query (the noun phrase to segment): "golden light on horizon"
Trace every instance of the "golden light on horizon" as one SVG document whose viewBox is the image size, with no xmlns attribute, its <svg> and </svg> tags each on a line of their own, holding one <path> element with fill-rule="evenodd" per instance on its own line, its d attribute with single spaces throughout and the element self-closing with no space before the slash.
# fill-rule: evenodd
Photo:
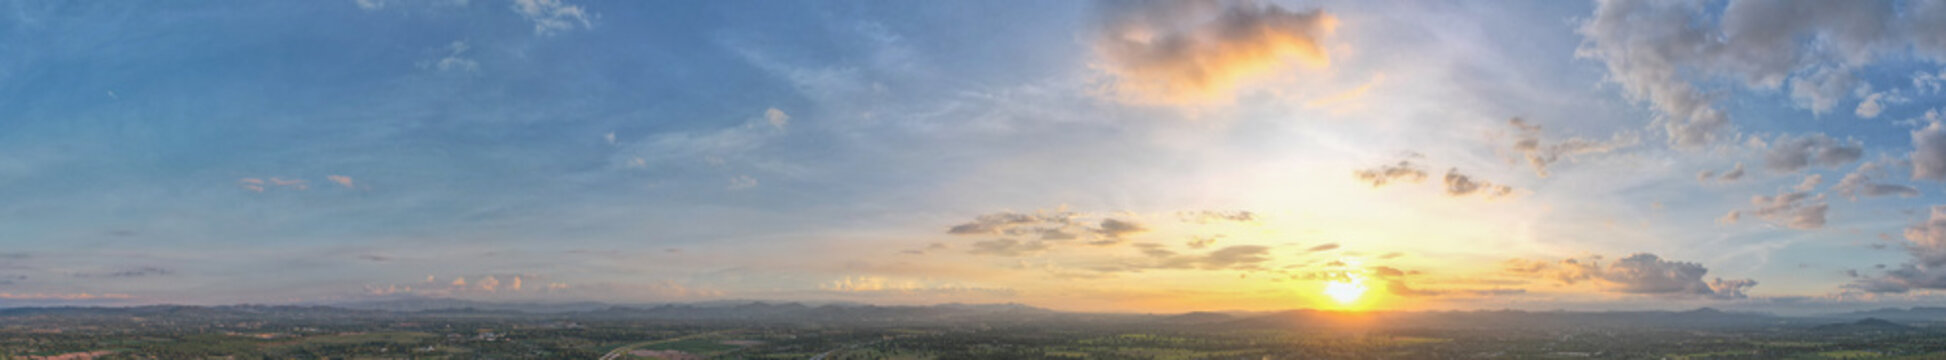
<svg viewBox="0 0 1946 360">
<path fill-rule="evenodd" d="M 1345 280 L 1336 280 L 1328 282 L 1324 289 L 1324 293 L 1336 301 L 1342 306 L 1349 306 L 1361 298 L 1367 289 L 1363 284 L 1362 278 L 1353 277 Z"/>
</svg>

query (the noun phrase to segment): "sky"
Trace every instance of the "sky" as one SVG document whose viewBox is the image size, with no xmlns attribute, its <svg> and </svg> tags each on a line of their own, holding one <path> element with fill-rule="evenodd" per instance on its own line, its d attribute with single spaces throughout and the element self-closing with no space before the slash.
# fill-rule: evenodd
<svg viewBox="0 0 1946 360">
<path fill-rule="evenodd" d="M 1946 1 L 1528 1 L 1441 3 L 1302 1 L 1073 2 L 428 0 L 121 2 L 0 1 L 0 306 L 187 304 L 316 304 L 433 297 L 488 301 L 653 303 L 749 300 L 887 304 L 1018 303 L 1070 311 L 1153 312 L 1315 308 L 1353 310 L 1617 310 L 1715 308 L 1792 313 L 1935 304 L 1946 296 L 1946 100 Z"/>
</svg>

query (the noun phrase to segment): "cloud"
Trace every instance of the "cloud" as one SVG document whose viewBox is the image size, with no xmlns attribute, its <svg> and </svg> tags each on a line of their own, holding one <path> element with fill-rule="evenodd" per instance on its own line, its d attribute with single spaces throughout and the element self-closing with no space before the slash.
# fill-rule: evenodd
<svg viewBox="0 0 1946 360">
<path fill-rule="evenodd" d="M 1104 3 L 1101 7 L 1103 23 L 1093 45 L 1102 60 L 1098 67 L 1114 77 L 1113 89 L 1128 100 L 1147 103 L 1178 104 L 1219 103 L 1229 101 L 1239 86 L 1248 81 L 1284 69 L 1294 63 L 1317 67 L 1328 66 L 1329 59 L 1320 39 L 1333 33 L 1337 20 L 1331 15 L 1318 10 L 1292 12 L 1277 5 L 1243 1 L 1133 1 Z"/>
<path fill-rule="evenodd" d="M 1524 119 L 1516 117 L 1508 121 L 1516 130 L 1512 149 L 1522 155 L 1539 176 L 1545 177 L 1549 174 L 1548 167 L 1563 158 L 1572 159 L 1576 156 L 1598 154 L 1610 152 L 1636 144 L 1639 140 L 1628 134 L 1617 134 L 1609 140 L 1594 140 L 1578 137 L 1574 137 L 1549 144 L 1543 140 L 1541 126 L 1528 123 Z"/>
<path fill-rule="evenodd" d="M 307 190 L 309 185 L 307 180 L 299 179 L 286 179 L 279 177 L 271 177 L 267 179 L 250 177 L 238 179 L 237 184 L 244 189 L 260 193 L 271 189 L 282 188 L 298 190 Z"/>
<path fill-rule="evenodd" d="M 1860 118 L 1867 119 L 1875 118 L 1883 112 L 1884 106 L 1893 103 L 1903 102 L 1896 94 L 1889 94 L 1882 92 L 1875 92 L 1866 96 L 1858 105 L 1854 111 L 1854 115 Z"/>
<path fill-rule="evenodd" d="M 1316 252 L 1334 250 L 1340 248 L 1340 245 L 1337 243 L 1328 243 L 1325 244 L 1314 246 L 1307 249 L 1306 252 Z"/>
<path fill-rule="evenodd" d="M 1129 221 L 1110 218 L 1102 220 L 1096 230 L 1104 238 L 1090 244 L 1101 245 L 1119 243 L 1124 236 L 1147 231 L 1148 229 L 1141 224 Z"/>
<path fill-rule="evenodd" d="M 100 273 L 74 273 L 70 276 L 81 278 L 133 278 L 138 277 L 161 276 L 174 274 L 174 271 L 169 269 L 151 266 L 139 267 Z"/>
<path fill-rule="evenodd" d="M 1456 168 L 1448 170 L 1444 178 L 1445 190 L 1448 195 L 1457 197 L 1471 195 L 1476 193 L 1481 194 L 1489 198 L 1495 198 L 1509 195 L 1513 192 L 1511 187 L 1473 179 L 1466 175 L 1459 173 Z"/>
<path fill-rule="evenodd" d="M 1754 196 L 1751 201 L 1753 208 L 1744 213 L 1795 229 L 1816 229 L 1825 226 L 1828 205 L 1823 194 L 1813 194 L 1806 190 L 1792 191 L 1768 196 L 1762 195 Z M 1815 185 L 1816 174 L 1806 179 L 1808 184 Z M 1731 215 L 1725 217 L 1725 221 L 1734 222 L 1739 216 Z"/>
<path fill-rule="evenodd" d="M 1184 221 L 1199 224 L 1206 224 L 1225 221 L 1230 222 L 1249 223 L 1253 223 L 1257 221 L 1256 215 L 1252 212 L 1248 211 L 1216 211 L 1204 210 L 1206 211 L 1184 212 L 1179 212 L 1178 216 Z"/>
<path fill-rule="evenodd" d="M 755 187 L 759 184 L 758 180 L 747 175 L 739 175 L 734 177 L 729 178 L 726 189 L 731 190 L 741 190 Z"/>
<path fill-rule="evenodd" d="M 819 290 L 838 293 L 876 295 L 899 295 L 932 294 L 944 295 L 978 293 L 1006 296 L 1014 295 L 1016 291 L 1011 289 L 981 286 L 958 283 L 945 283 L 928 280 L 890 279 L 878 276 L 850 276 L 818 285 Z"/>
<path fill-rule="evenodd" d="M 1732 182 L 1741 179 L 1745 174 L 1744 164 L 1738 162 L 1731 170 L 1718 174 L 1708 170 L 1703 171 L 1698 174 L 1697 178 L 1699 182 L 1708 182 L 1713 180 L 1720 182 Z"/>
<path fill-rule="evenodd" d="M 1698 263 L 1664 260 L 1650 253 L 1637 253 L 1602 267 L 1600 256 L 1578 259 L 1570 258 L 1555 262 L 1532 261 L 1517 259 L 1506 262 L 1503 267 L 1507 273 L 1520 276 L 1555 280 L 1568 285 L 1592 281 L 1606 291 L 1633 294 L 1642 294 L 1681 297 L 1699 297 L 1715 299 L 1739 299 L 1747 297 L 1745 291 L 1758 283 L 1752 279 L 1729 280 L 1719 278 L 1707 283 L 1702 280 L 1709 270 Z"/>
<path fill-rule="evenodd" d="M 465 72 L 471 72 L 478 71 L 480 64 L 476 61 L 463 56 L 470 50 L 470 46 L 464 41 L 455 41 L 436 50 L 444 52 L 443 56 L 437 60 L 423 61 L 418 62 L 418 68 L 433 69 L 444 72 L 450 71 Z"/>
<path fill-rule="evenodd" d="M 1942 126 L 1940 122 L 1935 121 L 1930 123 L 1924 128 L 1911 132 L 1912 144 L 1914 148 L 1913 152 L 1909 154 L 1908 158 L 1912 164 L 1912 178 L 1937 181 L 1946 180 L 1946 127 Z"/>
<path fill-rule="evenodd" d="M 1042 211 L 1034 214 L 1004 212 L 980 215 L 971 222 L 953 226 L 946 233 L 958 235 L 996 235 L 1017 236 L 1033 234 L 1053 234 L 1064 239 L 1073 239 L 1072 235 L 1060 230 L 1081 226 L 1075 220 L 1076 214 L 1063 211 Z"/>
<path fill-rule="evenodd" d="M 1042 252 L 1050 247 L 1040 240 L 1024 242 L 1013 239 L 997 239 L 973 243 L 968 253 L 980 255 L 988 255 L 1008 257 L 1017 257 Z"/>
<path fill-rule="evenodd" d="M 1354 171 L 1354 176 L 1359 180 L 1370 183 L 1375 187 L 1381 187 L 1394 182 L 1402 182 L 1418 183 L 1423 181 L 1428 177 L 1427 172 L 1408 160 L 1402 160 L 1396 163 L 1366 170 Z"/>
<path fill-rule="evenodd" d="M 784 129 L 790 123 L 791 116 L 780 110 L 775 108 L 769 108 L 764 112 L 764 117 L 769 124 L 775 128 L 780 129 Z"/>
<path fill-rule="evenodd" d="M 1875 182 L 1874 177 L 1882 177 L 1889 167 L 1897 166 L 1891 158 L 1886 161 L 1870 162 L 1863 164 L 1840 180 L 1830 189 L 1845 197 L 1854 201 L 1861 197 L 1895 196 L 1908 198 L 1920 196 L 1920 192 L 1917 188 L 1906 185 Z"/>
<path fill-rule="evenodd" d="M 104 293 L 100 294 L 86 293 L 14 293 L 0 292 L 0 299 L 17 300 L 109 300 L 132 299 L 132 295 L 120 293 Z"/>
<path fill-rule="evenodd" d="M 957 235 L 1037 236 L 1041 240 L 1056 241 L 1077 239 L 1084 235 L 1089 236 L 1089 245 L 1112 245 L 1124 242 L 1127 236 L 1147 231 L 1147 227 L 1131 220 L 1108 218 L 1099 221 L 1092 226 L 1077 219 L 1086 215 L 1063 211 L 1041 211 L 1033 214 L 1006 212 L 995 213 L 978 216 L 974 221 L 950 227 L 946 233 Z"/>
<path fill-rule="evenodd" d="M 577 27 L 587 28 L 591 26 L 590 19 L 591 15 L 578 5 L 569 5 L 562 0 L 515 0 L 513 10 L 524 18 L 534 23 L 534 33 L 542 35 L 547 35 L 566 30 L 571 30 Z"/>
<path fill-rule="evenodd" d="M 381 9 L 385 6 L 386 2 L 385 0 L 353 0 L 354 4 L 360 9 L 368 11 L 373 11 Z"/>
<path fill-rule="evenodd" d="M 1202 249 L 1214 244 L 1222 235 L 1217 236 L 1207 237 L 1192 237 L 1185 245 L 1192 249 Z"/>
<path fill-rule="evenodd" d="M 1946 289 L 1946 206 L 1933 206 L 1928 218 L 1921 222 L 1907 227 L 1903 234 L 1907 243 L 1905 249 L 1911 259 L 1881 275 L 1861 278 L 1846 286 L 1850 288 L 1875 293 L 1903 293 L 1915 289 L 1928 289 L 1939 290 Z"/>
<path fill-rule="evenodd" d="M 1815 113 L 1823 113 L 1836 105 L 1850 89 L 1854 70 L 1887 53 L 1904 49 L 1909 45 L 1921 54 L 1946 54 L 1922 28 L 1940 20 L 1901 21 L 1891 2 L 1836 2 L 1732 1 L 1716 16 L 1705 3 L 1610 0 L 1600 2 L 1594 15 L 1577 30 L 1585 38 L 1576 55 L 1602 61 L 1608 70 L 1609 80 L 1619 85 L 1630 98 L 1653 105 L 1672 144 L 1688 146 L 1707 144 L 1733 128 L 1726 114 L 1715 106 L 1720 93 L 1699 87 L 1721 79 L 1735 80 L 1743 87 L 1774 90 L 1789 83 L 1792 98 Z M 1936 6 L 1917 1 L 1906 4 L 1918 12 Z"/>
<path fill-rule="evenodd" d="M 339 184 L 347 188 L 354 188 L 354 180 L 348 176 L 338 175 L 328 175 L 327 178 L 328 181 Z"/>
<path fill-rule="evenodd" d="M 1862 144 L 1856 140 L 1839 141 L 1822 134 L 1814 134 L 1797 138 L 1789 135 L 1781 135 L 1766 145 L 1767 150 L 1764 154 L 1764 164 L 1767 169 L 1782 172 L 1794 172 L 1814 165 L 1826 167 L 1838 167 L 1859 160 L 1863 153 Z"/>
</svg>

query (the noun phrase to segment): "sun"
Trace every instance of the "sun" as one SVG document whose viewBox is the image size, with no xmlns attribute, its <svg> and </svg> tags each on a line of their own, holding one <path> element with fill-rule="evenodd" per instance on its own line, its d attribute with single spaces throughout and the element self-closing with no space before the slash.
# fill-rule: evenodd
<svg viewBox="0 0 1946 360">
<path fill-rule="evenodd" d="M 1324 293 L 1336 301 L 1341 305 L 1350 305 L 1357 301 L 1367 290 L 1361 278 L 1351 278 L 1344 280 L 1335 280 L 1327 283 L 1324 289 Z"/>
</svg>

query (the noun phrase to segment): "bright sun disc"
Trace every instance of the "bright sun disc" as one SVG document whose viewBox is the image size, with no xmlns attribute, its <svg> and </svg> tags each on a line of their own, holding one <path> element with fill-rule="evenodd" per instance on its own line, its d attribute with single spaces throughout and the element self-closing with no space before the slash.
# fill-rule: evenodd
<svg viewBox="0 0 1946 360">
<path fill-rule="evenodd" d="M 1362 284 L 1362 279 L 1349 279 L 1351 280 L 1331 281 L 1325 285 L 1324 293 L 1341 304 L 1348 305 L 1358 300 L 1367 289 Z"/>
</svg>

